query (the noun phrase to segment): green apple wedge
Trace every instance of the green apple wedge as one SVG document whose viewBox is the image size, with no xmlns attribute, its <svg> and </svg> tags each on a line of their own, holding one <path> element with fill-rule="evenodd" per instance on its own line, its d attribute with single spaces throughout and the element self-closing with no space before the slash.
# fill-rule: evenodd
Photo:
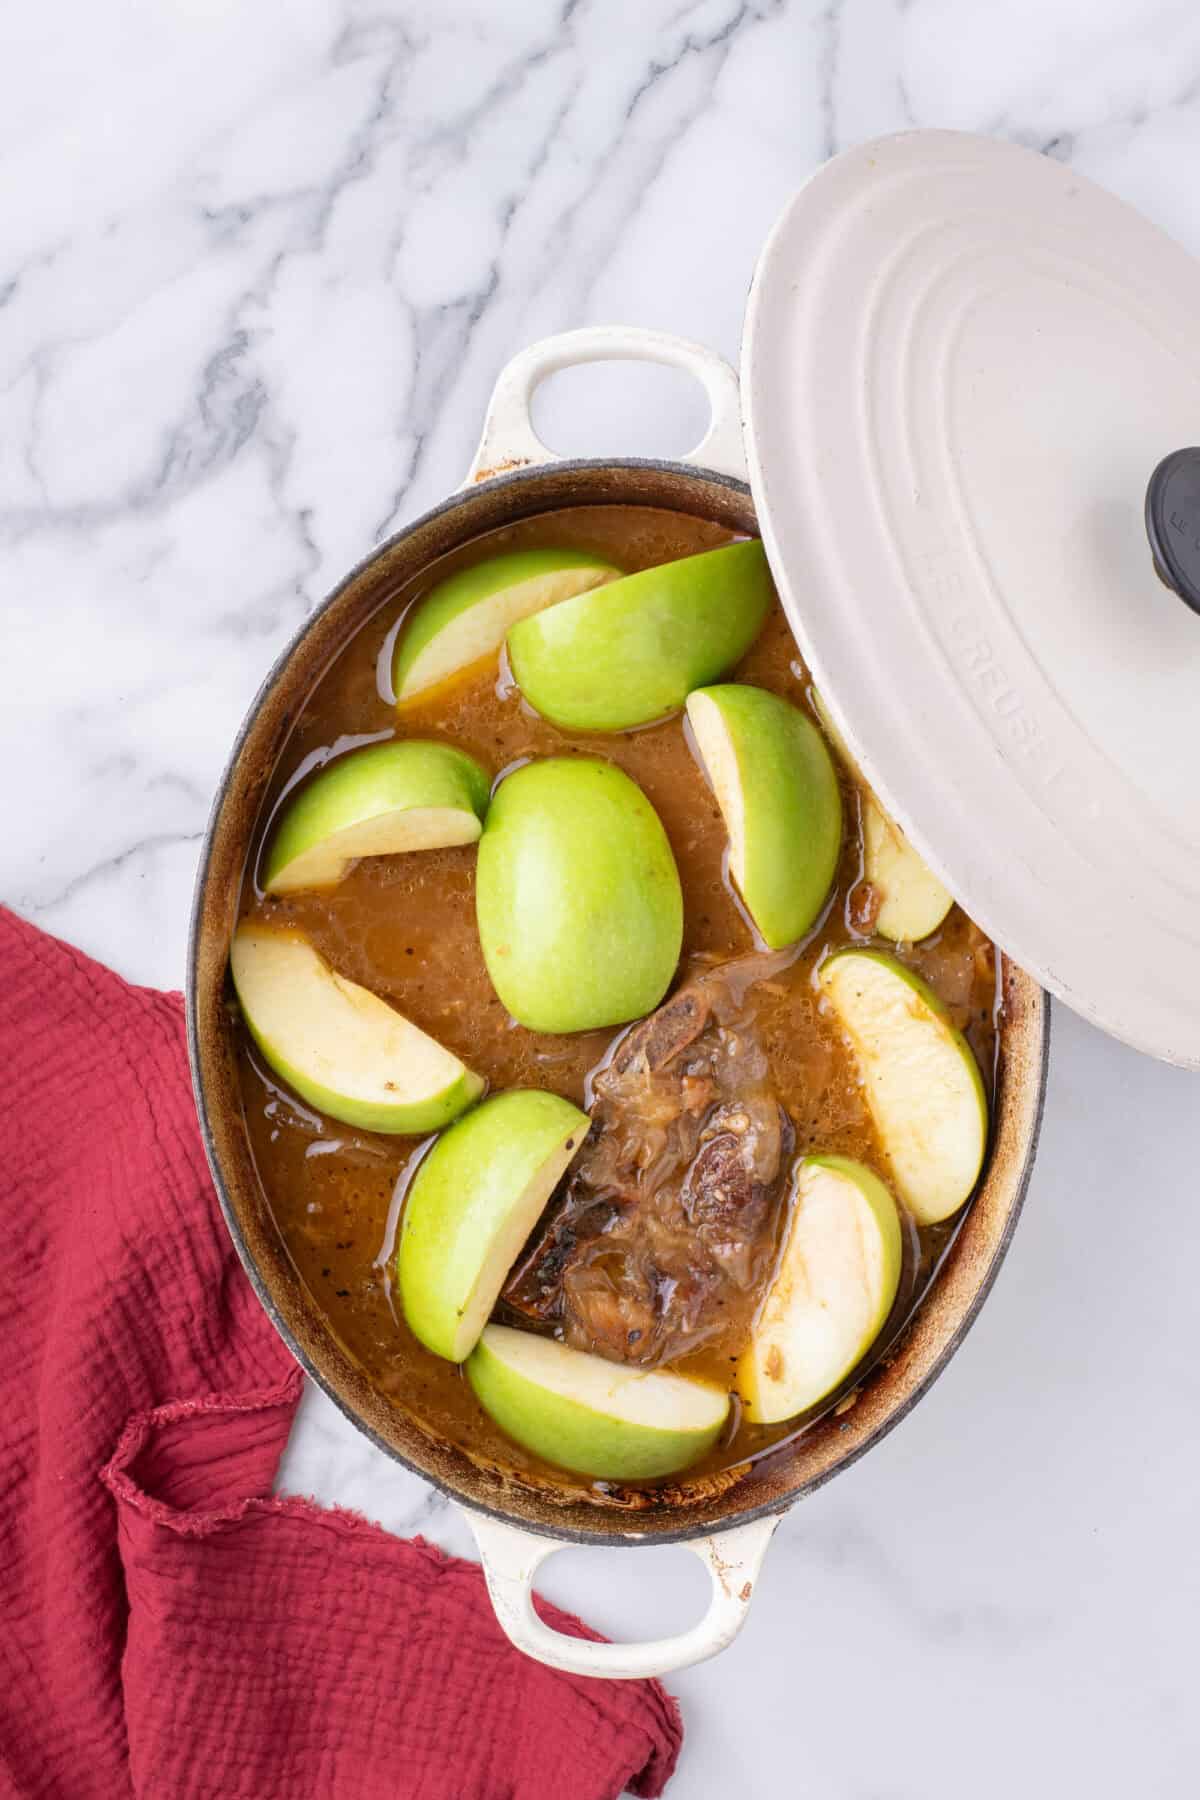
<svg viewBox="0 0 1200 1800">
<path fill-rule="evenodd" d="M 416 603 L 403 625 L 394 656 L 392 676 L 396 702 L 403 705 L 422 697 L 480 661 L 497 654 L 510 627 L 530 615 L 619 578 L 621 571 L 590 554 L 548 548 L 502 553 L 450 575 Z"/>
<path fill-rule="evenodd" d="M 845 1031 L 857 1061 L 867 1102 L 901 1200 L 919 1224 L 930 1225 L 949 1217 L 967 1200 L 978 1178 L 987 1144 L 988 1108 L 980 1070 L 967 1040 L 955 1029 L 941 1000 L 919 976 L 884 951 L 852 949 L 834 953 L 820 967 L 817 979 Z"/>
<path fill-rule="evenodd" d="M 822 699 L 814 690 L 813 699 L 826 734 L 861 793 L 864 878 L 880 898 L 873 930 L 894 942 L 917 942 L 937 929 L 954 903 L 952 895 L 935 876 L 872 792 Z"/>
<path fill-rule="evenodd" d="M 682 894 L 674 857 L 659 818 L 637 784 L 613 764 L 592 758 L 564 757 L 529 762 L 504 779 L 495 792 L 479 847 L 476 874 L 477 923 L 485 961 L 496 992 L 511 1015 L 528 1029 L 564 1034 L 624 1023 L 654 1009 L 667 991 L 679 958 L 683 925 Z"/>
<path fill-rule="evenodd" d="M 330 1117 L 359 1128 L 390 1134 L 422 1134 L 445 1126 L 479 1097 L 485 1083 L 458 1059 L 371 991 L 337 974 L 299 932 L 247 924 L 236 931 L 229 957 L 233 982 L 247 1027 L 269 1065 L 300 1097 Z"/>
<path fill-rule="evenodd" d="M 731 1406 L 727 1392 L 667 1371 L 641 1371 L 572 1348 L 552 1339 L 498 1325 L 487 1325 L 466 1366 L 467 1378 L 484 1409 L 511 1438 L 544 1460 L 597 1479 L 617 1481 L 649 1479 L 675 1473 L 699 1459 L 718 1439 Z"/>
<path fill-rule="evenodd" d="M 836 770 L 819 731 L 801 711 L 776 695 L 748 685 L 728 684 L 696 690 L 687 699 L 687 714 L 697 749 L 729 833 L 729 871 L 763 940 L 772 948 L 781 948 L 801 938 L 818 917 L 836 873 L 842 834 L 842 809 Z"/>
<path fill-rule="evenodd" d="M 523 696 L 540 714 L 565 729 L 600 732 L 624 730 L 662 718 L 681 707 L 691 689 L 714 680 L 740 660 L 758 635 L 773 599 L 771 579 L 761 542 L 748 540 L 650 568 L 546 610 L 513 626 L 508 635 L 509 662 Z"/>
<path fill-rule="evenodd" d="M 533 1090 L 514 1090 L 491 1097 L 447 1129 L 420 1164 L 407 1195 L 395 1266 L 405 1318 L 414 1335 L 435 1354 L 461 1363 L 473 1350 L 511 1268 L 559 1180 L 588 1134 L 588 1115 L 555 1094 Z"/>
<path fill-rule="evenodd" d="M 336 885 L 359 858 L 475 842 L 479 836 L 488 802 L 490 778 L 471 756 L 445 743 L 417 740 L 382 742 L 351 751 L 325 764 L 287 805 L 272 838 L 263 876 L 264 890 L 275 895 Z"/>
<path fill-rule="evenodd" d="M 837 1156 L 809 1156 L 798 1166 L 786 1236 L 774 1277 L 737 1368 L 736 1384 L 748 1422 L 767 1424 L 787 1419 L 819 1403 L 857 1366 L 879 1333 L 894 1303 L 902 1267 L 902 1234 L 895 1201 L 879 1177 L 861 1163 Z"/>
</svg>

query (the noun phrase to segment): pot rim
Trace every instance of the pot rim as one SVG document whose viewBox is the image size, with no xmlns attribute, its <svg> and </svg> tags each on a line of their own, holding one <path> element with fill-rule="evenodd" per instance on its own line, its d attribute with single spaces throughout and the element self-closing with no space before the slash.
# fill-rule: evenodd
<svg viewBox="0 0 1200 1800">
<path fill-rule="evenodd" d="M 372 565 L 410 535 L 470 503 L 475 492 L 513 490 L 548 473 L 545 465 L 531 463 L 479 474 L 378 543 L 345 574 L 298 625 L 272 663 L 248 705 L 217 783 L 206 823 L 194 882 L 187 945 L 185 1004 L 187 1049 L 193 1092 L 204 1151 L 222 1215 L 240 1262 L 263 1309 L 295 1360 L 356 1430 L 390 1459 L 467 1510 L 563 1544 L 597 1547 L 680 1544 L 714 1535 L 713 1523 L 701 1521 L 667 1530 L 644 1531 L 634 1525 L 590 1531 L 528 1519 L 509 1509 L 462 1497 L 446 1480 L 427 1472 L 375 1431 L 297 1340 L 249 1248 L 218 1158 L 200 1064 L 197 977 L 202 922 L 216 829 L 244 747 L 266 699 L 310 629 Z M 1010 1246 L 1031 1180 L 1045 1104 L 1051 1029 L 1051 998 L 1041 989 L 1042 1017 L 1037 1041 L 1038 1085 L 1019 1171 L 1002 1232 L 958 1324 L 931 1365 L 907 1395 L 856 1447 L 783 1497 L 736 1514 L 728 1526 L 738 1526 L 787 1512 L 794 1504 L 852 1466 L 909 1415 L 955 1355 L 986 1301 Z M 554 458 L 554 476 L 594 470 L 651 471 L 706 482 L 752 500 L 747 481 L 685 460 L 641 457 Z"/>
</svg>

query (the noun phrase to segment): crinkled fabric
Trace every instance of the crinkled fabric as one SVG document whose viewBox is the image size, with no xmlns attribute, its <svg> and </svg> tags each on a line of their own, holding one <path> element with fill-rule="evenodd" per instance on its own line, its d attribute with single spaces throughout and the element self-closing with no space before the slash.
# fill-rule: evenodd
<svg viewBox="0 0 1200 1800">
<path fill-rule="evenodd" d="M 401 1541 L 355 1515 L 272 1494 L 272 1482 L 301 1391 L 301 1375 L 258 1304 L 232 1250 L 209 1179 L 190 1092 L 181 997 L 131 986 L 79 953 L 0 909 L 0 1168 L 4 1194 L 0 1532 L 3 1601 L 0 1786 L 10 1794 L 81 1800 L 308 1800 L 597 1800 L 623 1792 L 660 1795 L 674 1767 L 682 1735 L 676 1705 L 656 1682 L 594 1683 L 545 1669 L 514 1651 L 496 1625 L 479 1570 L 419 1540 Z M 584 1626 L 542 1603 L 557 1628 L 591 1636 Z"/>
</svg>

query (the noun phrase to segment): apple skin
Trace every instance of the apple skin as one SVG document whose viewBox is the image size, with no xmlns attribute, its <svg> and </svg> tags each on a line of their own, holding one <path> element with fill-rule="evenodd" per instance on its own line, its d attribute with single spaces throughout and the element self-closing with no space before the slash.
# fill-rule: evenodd
<svg viewBox="0 0 1200 1800">
<path fill-rule="evenodd" d="M 770 949 L 784 948 L 804 936 L 819 915 L 836 874 L 842 839 L 842 806 L 836 771 L 820 732 L 798 708 L 766 690 L 743 684 L 725 684 L 697 690 L 688 698 L 687 711 L 698 749 L 730 833 L 730 872 L 761 936 Z"/>
<path fill-rule="evenodd" d="M 543 1460 L 580 1474 L 611 1481 L 647 1480 L 675 1473 L 696 1461 L 718 1440 L 728 1414 L 729 1397 L 715 1388 L 666 1371 L 640 1371 L 596 1357 L 552 1340 L 489 1324 L 466 1365 L 467 1378 L 481 1405 L 509 1436 Z M 636 1407 L 640 1391 L 654 1395 L 654 1412 L 692 1419 L 690 1426 L 638 1423 L 601 1409 L 608 1395 L 626 1394 Z M 574 1386 L 577 1398 L 545 1385 L 541 1375 L 549 1375 L 556 1387 Z"/>
<path fill-rule="evenodd" d="M 511 1268 L 564 1171 L 585 1140 L 591 1124 L 585 1113 L 555 1094 L 534 1090 L 515 1090 L 492 1096 L 448 1128 L 421 1162 L 408 1191 L 396 1264 L 397 1281 L 407 1322 L 416 1337 L 432 1352 L 453 1362 L 462 1362 L 474 1347 Z"/>
<path fill-rule="evenodd" d="M 264 890 L 275 894 L 335 885 L 361 855 L 395 854 L 407 850 L 473 842 L 479 837 L 491 787 L 488 774 L 472 757 L 446 743 L 421 740 L 400 740 L 370 745 L 339 755 L 313 775 L 287 805 L 273 835 L 263 877 Z"/>
<path fill-rule="evenodd" d="M 900 1198 L 919 1224 L 932 1225 L 954 1214 L 970 1196 L 982 1168 L 988 1137 L 988 1104 L 981 1072 L 968 1042 L 953 1025 L 943 1001 L 922 978 L 885 951 L 853 948 L 830 955 L 818 970 L 817 983 L 830 1000 L 856 1055 L 867 1101 Z"/>
<path fill-rule="evenodd" d="M 750 1341 L 738 1364 L 737 1387 L 750 1423 L 776 1423 L 807 1410 L 830 1394 L 863 1358 L 885 1324 L 898 1290 L 903 1258 L 903 1239 L 895 1201 L 881 1179 L 863 1164 L 842 1156 L 807 1156 L 797 1170 L 793 1209 L 773 1281 L 758 1313 Z"/>
<path fill-rule="evenodd" d="M 553 607 L 515 625 L 508 634 L 509 665 L 525 699 L 542 715 L 564 729 L 591 732 L 620 731 L 661 719 L 682 707 L 690 690 L 716 679 L 741 659 L 759 633 L 773 600 L 773 588 L 762 543 L 751 539 L 648 569 Z"/>
<path fill-rule="evenodd" d="M 625 1023 L 652 1010 L 664 996 L 677 966 L 682 941 L 683 907 L 678 871 L 661 821 L 639 787 L 615 765 L 591 758 L 567 757 L 530 762 L 507 777 L 495 791 L 478 852 L 476 879 L 477 922 L 485 961 L 496 992 L 511 1015 L 531 1031 L 566 1033 Z"/>
<path fill-rule="evenodd" d="M 305 1101 L 330 1117 L 357 1128 L 386 1134 L 417 1135 L 440 1129 L 469 1107 L 483 1091 L 484 1081 L 375 994 L 337 975 L 299 933 L 242 925 L 235 935 L 230 956 L 231 975 L 247 1027 L 271 1069 Z M 357 1063 L 350 1085 L 357 1081 L 359 1094 L 329 1084 L 336 1071 L 331 1052 Z M 279 1032 L 292 1032 L 296 1047 L 284 1047 Z M 402 1097 L 394 1100 L 380 1097 L 392 1089 Z"/>
<path fill-rule="evenodd" d="M 499 554 L 449 575 L 415 604 L 405 621 L 394 653 L 392 680 L 398 704 L 420 699 L 484 659 L 498 653 L 509 627 L 531 614 L 620 577 L 620 570 L 587 553 L 554 549 L 534 549 Z"/>
<path fill-rule="evenodd" d="M 953 896 L 934 875 L 871 790 L 820 695 L 814 691 L 813 700 L 829 741 L 861 793 L 864 878 L 881 896 L 873 932 L 894 942 L 917 942 L 935 932 L 953 906 Z"/>
</svg>

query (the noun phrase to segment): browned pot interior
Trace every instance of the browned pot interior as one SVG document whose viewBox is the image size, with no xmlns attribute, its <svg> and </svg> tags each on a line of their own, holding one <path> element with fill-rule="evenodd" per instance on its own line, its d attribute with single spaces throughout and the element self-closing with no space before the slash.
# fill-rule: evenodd
<svg viewBox="0 0 1200 1800">
<path fill-rule="evenodd" d="M 933 1287 L 898 1341 L 845 1404 L 759 1464 L 712 1478 L 701 1491 L 665 1487 L 622 1504 L 585 1501 L 471 1459 L 440 1440 L 374 1387 L 336 1337 L 290 1261 L 257 1179 L 243 1122 L 226 965 L 244 867 L 268 781 L 298 711 L 336 652 L 399 587 L 434 560 L 488 531 L 541 512 L 568 506 L 615 504 L 666 507 L 752 534 L 758 527 L 745 485 L 669 463 L 630 461 L 619 463 L 565 462 L 496 476 L 449 500 L 395 537 L 356 569 L 312 618 L 270 673 L 246 722 L 217 796 L 196 893 L 189 971 L 189 1035 L 202 1128 L 223 1208 L 243 1261 L 272 1319 L 308 1371 L 352 1420 L 382 1448 L 468 1504 L 553 1535 L 595 1542 L 674 1541 L 782 1508 L 854 1460 L 903 1416 L 950 1358 L 986 1295 L 1015 1225 L 1034 1152 L 1044 1083 L 1049 1002 L 1033 980 L 1009 964 L 1004 967 L 1004 1013 L 991 1148 L 984 1179 Z"/>
</svg>

